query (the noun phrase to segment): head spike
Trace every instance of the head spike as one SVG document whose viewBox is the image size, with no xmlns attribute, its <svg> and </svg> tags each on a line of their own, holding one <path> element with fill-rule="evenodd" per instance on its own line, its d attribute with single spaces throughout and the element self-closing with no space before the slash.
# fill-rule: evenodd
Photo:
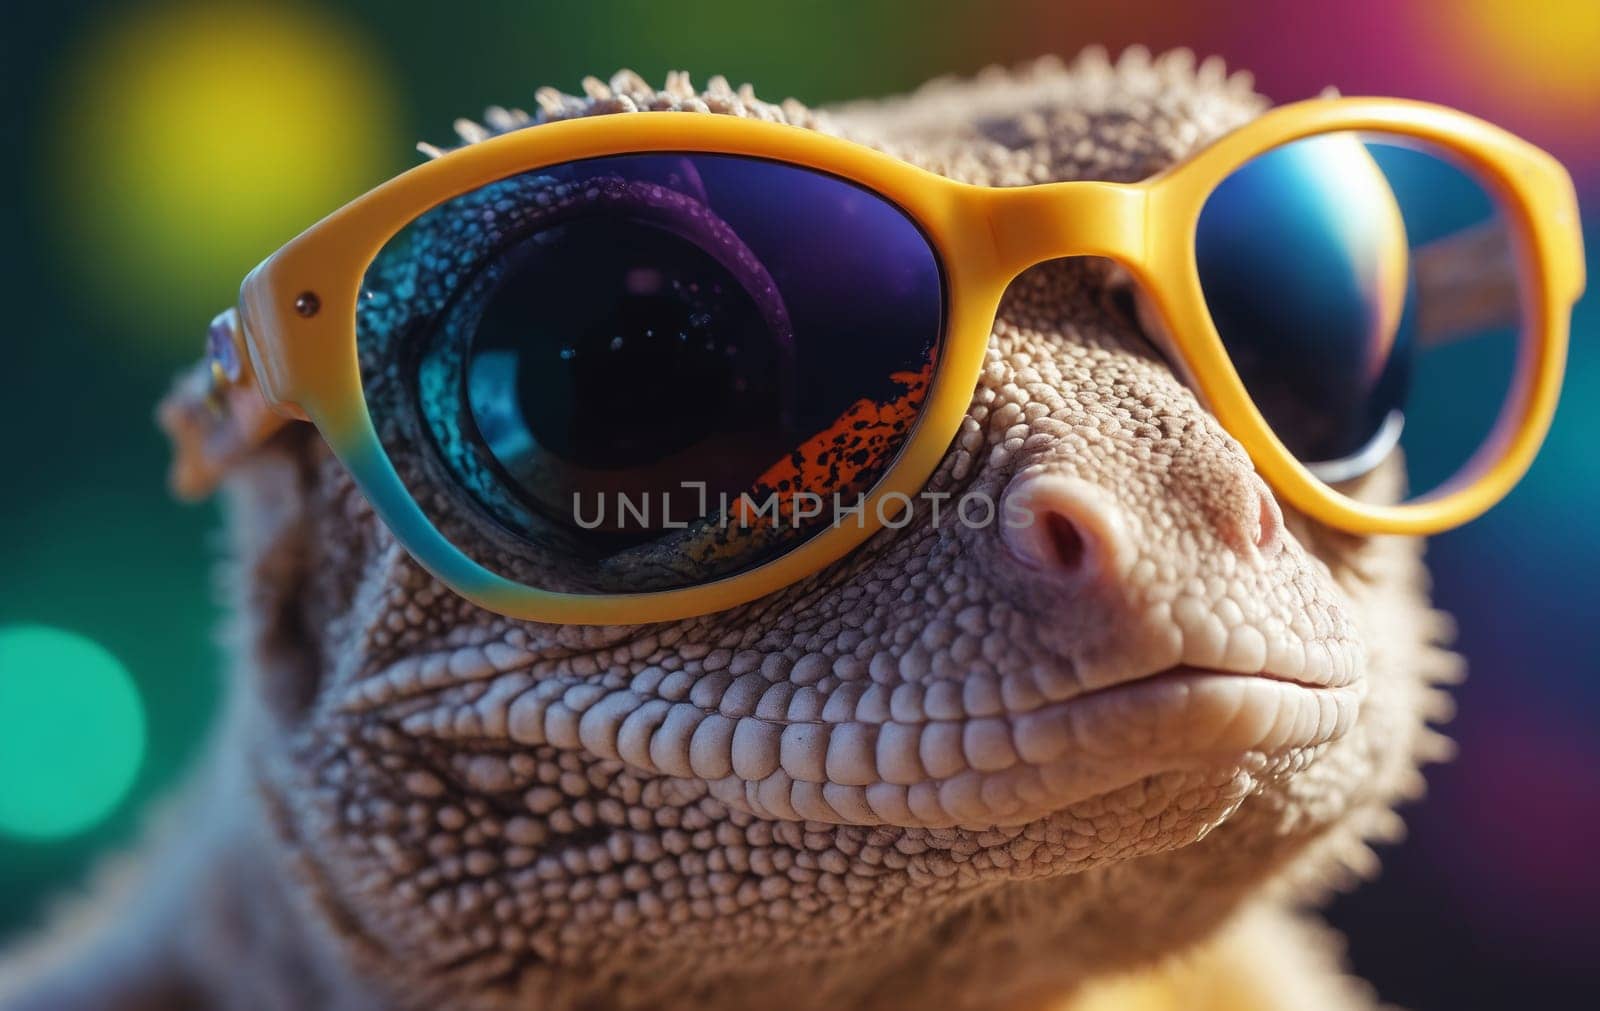
<svg viewBox="0 0 1600 1011">
<path fill-rule="evenodd" d="M 544 116 L 549 117 L 560 115 L 564 109 L 566 96 L 557 89 L 547 86 L 538 88 L 535 92 L 535 101 L 540 111 Z"/>
<path fill-rule="evenodd" d="M 472 120 L 463 117 L 455 120 L 453 128 L 459 137 L 467 144 L 477 143 L 487 139 L 491 136 L 490 131 L 482 125 Z"/>
<path fill-rule="evenodd" d="M 677 70 L 668 72 L 663 90 L 674 99 L 682 100 L 695 97 L 696 93 L 692 80 L 687 71 Z"/>
<path fill-rule="evenodd" d="M 649 95 L 653 90 L 643 77 L 630 69 L 624 68 L 619 70 L 610 78 L 610 89 L 616 94 L 639 95 Z"/>
</svg>

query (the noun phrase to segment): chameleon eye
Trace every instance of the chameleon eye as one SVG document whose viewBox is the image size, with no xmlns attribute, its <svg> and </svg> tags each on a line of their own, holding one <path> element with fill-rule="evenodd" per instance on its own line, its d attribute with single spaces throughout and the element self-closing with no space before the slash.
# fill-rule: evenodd
<svg viewBox="0 0 1600 1011">
<path fill-rule="evenodd" d="M 890 466 L 922 408 L 942 327 L 943 289 L 939 265 L 926 239 L 898 207 L 850 183 L 798 167 L 732 155 L 661 155 L 599 157 L 509 178 L 435 208 L 390 242 L 368 271 L 366 306 L 357 322 L 368 404 L 391 459 L 424 456 L 405 479 L 441 531 L 486 518 L 494 528 L 488 536 L 454 535 L 453 540 L 486 567 L 528 581 L 529 571 L 506 571 L 519 557 L 529 559 L 539 586 L 591 592 L 632 592 L 695 584 L 752 567 L 813 535 L 834 513 L 794 516 L 794 491 L 855 503 Z M 765 508 L 776 493 L 779 505 L 750 519 L 744 501 Z"/>
<path fill-rule="evenodd" d="M 1511 406 L 1521 327 L 1518 272 L 1499 204 L 1477 178 L 1441 154 L 1406 138 L 1378 134 L 1314 136 L 1264 153 L 1236 170 L 1210 196 L 1199 219 L 1195 249 L 1206 305 L 1236 371 L 1265 420 L 1292 454 L 1326 482 L 1354 479 L 1378 466 L 1397 445 L 1404 451 L 1413 497 L 1427 494 L 1469 469 L 1474 454 L 1489 443 L 1502 410 Z"/>
</svg>

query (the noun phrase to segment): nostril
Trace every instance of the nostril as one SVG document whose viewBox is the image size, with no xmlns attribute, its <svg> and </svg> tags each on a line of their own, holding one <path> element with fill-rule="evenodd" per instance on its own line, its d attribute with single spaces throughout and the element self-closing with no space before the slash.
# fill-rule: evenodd
<svg viewBox="0 0 1600 1011">
<path fill-rule="evenodd" d="M 1064 569 L 1071 570 L 1081 568 L 1085 561 L 1086 547 L 1082 536 L 1075 525 L 1068 517 L 1056 512 L 1050 512 L 1043 518 L 1055 557 L 1055 564 Z"/>
<path fill-rule="evenodd" d="M 1036 472 L 1015 477 L 1006 491 L 1002 527 L 1003 538 L 1014 556 L 1032 567 L 1075 582 L 1120 577 L 1132 563 L 1134 553 L 1122 509 L 1111 494 L 1089 482 L 1047 472 Z"/>
</svg>

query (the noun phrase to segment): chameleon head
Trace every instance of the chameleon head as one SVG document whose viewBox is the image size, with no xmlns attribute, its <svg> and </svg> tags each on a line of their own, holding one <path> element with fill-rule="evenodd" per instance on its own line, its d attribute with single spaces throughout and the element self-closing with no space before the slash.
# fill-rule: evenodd
<svg viewBox="0 0 1600 1011">
<path fill-rule="evenodd" d="M 735 610 L 657 626 L 577 627 L 514 622 L 462 602 L 407 558 L 314 436 L 289 431 L 230 481 L 243 675 L 263 705 L 249 720 L 252 769 L 292 889 L 343 954 L 338 972 L 382 982 L 400 1001 L 480 1007 L 747 1003 L 776 987 L 819 1005 L 1027 995 L 1168 952 L 1203 935 L 1268 890 L 1313 888 L 1363 861 L 1362 839 L 1385 832 L 1434 737 L 1423 725 L 1451 659 L 1431 643 L 1444 627 L 1428 608 L 1416 543 L 1333 533 L 1281 508 L 1248 459 L 1164 360 L 1120 273 L 1100 260 L 1042 264 L 1015 281 L 1002 304 L 967 418 L 929 488 L 935 493 L 981 493 L 1026 524 L 937 522 L 926 506 L 812 579 Z M 626 72 L 576 98 L 542 93 L 545 118 L 660 107 L 757 114 L 840 133 L 946 175 L 995 186 L 1071 178 L 1141 179 L 1262 110 L 1246 79 L 1177 53 L 1153 60 L 1137 50 L 1113 66 L 1101 53 L 820 113 L 766 105 L 718 80 L 698 94 L 677 74 L 661 92 Z M 1402 480 L 1395 460 L 1365 479 L 1360 495 L 1396 497 Z M 497 111 L 492 129 L 526 125 Z"/>
</svg>

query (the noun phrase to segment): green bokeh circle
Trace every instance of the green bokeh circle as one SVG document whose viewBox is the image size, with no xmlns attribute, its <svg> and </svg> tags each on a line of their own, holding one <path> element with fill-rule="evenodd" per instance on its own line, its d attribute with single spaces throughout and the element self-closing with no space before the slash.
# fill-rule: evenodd
<svg viewBox="0 0 1600 1011">
<path fill-rule="evenodd" d="M 63 630 L 39 626 L 12 625 L 0 628 L 0 832 L 28 838 L 55 839 L 86 831 L 105 818 L 123 799 L 137 775 L 146 744 L 143 703 L 128 672 L 115 657 L 93 641 Z"/>
</svg>

